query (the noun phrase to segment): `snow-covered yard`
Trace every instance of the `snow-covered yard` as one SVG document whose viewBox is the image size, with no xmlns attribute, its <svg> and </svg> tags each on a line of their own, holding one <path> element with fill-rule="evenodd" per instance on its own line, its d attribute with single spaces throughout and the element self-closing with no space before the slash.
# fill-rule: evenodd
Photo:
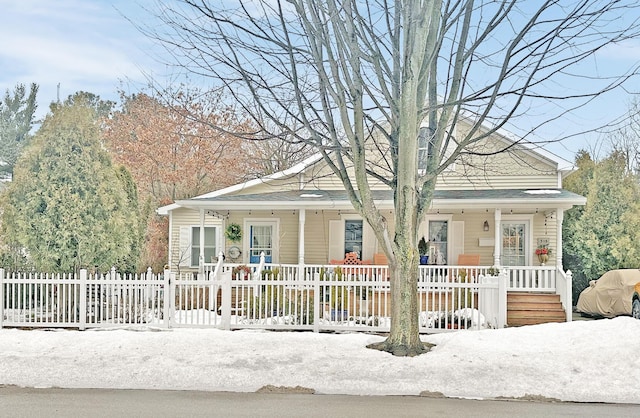
<svg viewBox="0 0 640 418">
<path fill-rule="evenodd" d="M 542 396 L 566 401 L 640 403 L 640 321 L 623 317 L 610 320 L 584 321 L 495 330 L 466 331 L 423 336 L 423 340 L 437 345 L 430 353 L 414 358 L 397 358 L 385 353 L 366 349 L 364 345 L 382 340 L 381 336 L 362 334 L 317 334 L 309 332 L 223 331 L 211 329 L 181 329 L 161 330 L 152 328 L 142 331 L 119 329 L 81 331 L 0 329 L 0 384 L 36 387 L 162 389 L 220 391 L 255 391 L 266 385 L 311 388 L 317 393 L 367 395 L 418 395 L 425 392 L 439 392 L 448 397 L 483 398 Z"/>
</svg>

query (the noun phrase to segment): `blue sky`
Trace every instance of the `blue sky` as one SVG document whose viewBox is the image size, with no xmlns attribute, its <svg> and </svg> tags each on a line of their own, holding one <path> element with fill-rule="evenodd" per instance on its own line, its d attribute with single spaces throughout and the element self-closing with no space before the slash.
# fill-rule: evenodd
<svg viewBox="0 0 640 418">
<path fill-rule="evenodd" d="M 157 62 L 147 53 L 152 43 L 135 29 L 133 25 L 123 15 L 143 19 L 142 9 L 137 2 L 129 0 L 54 0 L 0 0 L 0 69 L 0 90 L 12 89 L 18 83 L 28 84 L 32 82 L 39 84 L 39 115 L 47 112 L 49 103 L 56 100 L 58 83 L 60 86 L 60 98 L 64 99 L 79 90 L 89 91 L 108 99 L 116 99 L 119 86 L 136 89 L 145 84 L 144 72 L 153 73 Z"/>
<path fill-rule="evenodd" d="M 39 116 L 45 115 L 50 102 L 56 100 L 59 83 L 61 100 L 81 89 L 100 95 L 104 99 L 118 99 L 117 92 L 120 87 L 131 94 L 147 84 L 146 74 L 160 80 L 168 69 L 157 59 L 162 50 L 137 30 L 127 18 L 143 25 L 154 22 L 154 17 L 145 12 L 144 7 L 155 7 L 156 3 L 151 1 L 121 0 L 0 0 L 0 93 L 12 88 L 18 83 L 39 83 Z M 592 102 L 588 107 L 568 115 L 540 131 L 539 135 L 550 138 L 589 126 L 600 126 L 624 114 L 632 96 L 620 89 Z M 640 42 L 634 44 L 630 43 L 603 51 L 592 63 L 595 75 L 606 73 L 611 68 L 627 68 L 640 59 Z M 549 150 L 571 161 L 576 151 L 581 148 L 593 149 L 601 138 L 597 134 L 548 145 Z M 627 86 L 632 90 L 639 91 L 640 84 L 636 80 Z"/>
</svg>

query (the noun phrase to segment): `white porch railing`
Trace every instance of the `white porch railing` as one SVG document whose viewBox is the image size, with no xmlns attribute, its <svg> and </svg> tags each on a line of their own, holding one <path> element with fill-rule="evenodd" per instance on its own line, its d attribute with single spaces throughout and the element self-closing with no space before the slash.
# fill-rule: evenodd
<svg viewBox="0 0 640 418">
<path fill-rule="evenodd" d="M 168 270 L 156 275 L 149 271 L 141 275 L 120 275 L 114 270 L 104 275 L 89 274 L 86 270 L 70 275 L 9 274 L 0 268 L 0 326 L 37 327 L 75 327 L 79 328 L 148 325 L 167 327 L 215 327 L 227 329 L 254 328 L 314 330 L 353 330 L 379 332 L 389 332 L 392 300 L 387 266 L 281 265 L 262 264 L 249 266 L 249 276 L 238 265 L 221 263 L 206 266 L 202 274 L 176 274 Z M 551 267 L 512 268 L 502 270 L 500 277 L 487 275 L 489 267 L 471 266 L 421 266 L 418 284 L 418 306 L 420 318 L 420 331 L 425 333 L 467 328 L 504 327 L 506 320 L 506 292 L 519 290 L 554 291 L 560 295 L 571 319 L 571 274 L 558 273 Z"/>
<path fill-rule="evenodd" d="M 253 271 L 250 277 L 246 276 L 236 263 L 237 276 L 232 279 L 223 274 L 217 281 L 222 312 L 232 311 L 232 315 L 221 320 L 220 327 L 229 329 L 250 328 L 329 330 L 362 330 L 388 333 L 390 327 L 391 299 L 388 267 L 368 265 L 348 266 L 324 265 L 274 265 L 252 266 Z M 421 332 L 437 332 L 453 329 L 473 329 L 504 326 L 506 309 L 506 298 L 502 299 L 502 309 L 499 305 L 500 280 L 482 281 L 472 278 L 468 281 L 448 281 L 449 274 L 465 277 L 472 272 L 478 275 L 482 268 L 458 266 L 450 268 L 437 267 L 421 271 L 418 286 L 418 302 Z M 209 278 L 216 277 L 211 273 L 215 270 L 212 266 L 205 269 Z M 506 275 L 502 280 L 502 293 L 506 288 Z M 481 303 L 486 297 L 497 304 Z M 191 326 L 186 322 L 175 326 Z"/>
<path fill-rule="evenodd" d="M 566 321 L 568 322 L 572 321 L 572 311 L 573 307 L 572 300 L 572 273 L 569 269 L 566 273 L 559 269 L 557 279 L 556 293 L 559 295 L 565 311 L 566 317 Z"/>
<path fill-rule="evenodd" d="M 557 270 L 555 266 L 530 266 L 528 267 L 512 267 L 506 268 L 508 276 L 508 285 L 507 290 L 515 292 L 519 291 L 556 292 L 556 280 Z"/>
</svg>

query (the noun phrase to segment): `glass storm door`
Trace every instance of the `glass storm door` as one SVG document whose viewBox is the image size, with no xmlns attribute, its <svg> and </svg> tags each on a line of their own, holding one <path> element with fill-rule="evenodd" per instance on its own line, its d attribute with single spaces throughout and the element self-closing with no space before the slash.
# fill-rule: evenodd
<svg viewBox="0 0 640 418">
<path fill-rule="evenodd" d="M 249 250 L 250 256 L 250 263 L 260 263 L 260 255 L 263 251 L 265 255 L 265 263 L 272 263 L 273 253 L 273 232 L 274 230 L 273 225 L 258 225 L 250 225 L 250 246 Z"/>
<path fill-rule="evenodd" d="M 358 254 L 358 258 L 362 259 L 363 237 L 363 220 L 345 220 L 345 238 L 344 242 L 345 254 L 351 252 L 355 252 Z"/>
<path fill-rule="evenodd" d="M 444 220 L 431 220 L 428 224 L 428 236 L 430 248 L 429 249 L 429 264 L 434 264 L 443 265 L 447 263 L 448 257 L 448 221 Z"/>
<path fill-rule="evenodd" d="M 501 264 L 504 266 L 526 266 L 526 223 L 508 222 L 502 222 L 502 257 Z"/>
</svg>

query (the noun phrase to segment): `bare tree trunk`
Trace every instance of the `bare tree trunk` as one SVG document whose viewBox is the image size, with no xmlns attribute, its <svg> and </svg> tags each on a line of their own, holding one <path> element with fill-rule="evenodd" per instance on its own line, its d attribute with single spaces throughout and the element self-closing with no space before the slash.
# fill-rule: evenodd
<svg viewBox="0 0 640 418">
<path fill-rule="evenodd" d="M 391 287 L 391 310 L 392 310 L 390 335 L 384 342 L 371 344 L 367 347 L 385 351 L 397 356 L 415 356 L 428 352 L 433 345 L 421 341 L 419 337 L 419 318 L 417 290 L 418 266 L 418 257 L 402 257 L 396 267 L 390 267 Z"/>
</svg>

